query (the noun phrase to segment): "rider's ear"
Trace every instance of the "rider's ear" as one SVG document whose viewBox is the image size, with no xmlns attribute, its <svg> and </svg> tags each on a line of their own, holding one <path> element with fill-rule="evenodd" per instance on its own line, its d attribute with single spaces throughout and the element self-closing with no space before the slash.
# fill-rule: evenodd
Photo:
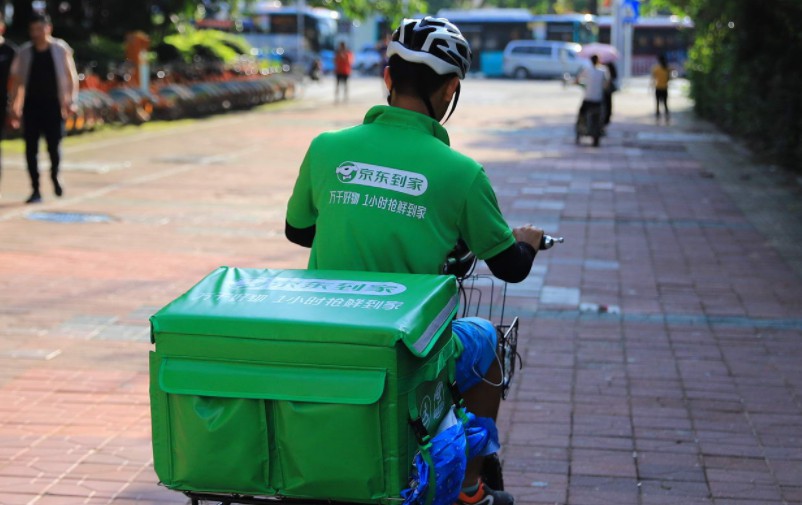
<svg viewBox="0 0 802 505">
<path fill-rule="evenodd" d="M 446 103 L 450 103 L 452 100 L 460 83 L 459 77 L 453 76 L 443 87 L 443 98 Z"/>
<path fill-rule="evenodd" d="M 392 79 L 389 66 L 386 66 L 384 70 L 384 81 L 386 85 L 388 91 L 392 90 L 393 88 L 392 83 Z"/>
</svg>

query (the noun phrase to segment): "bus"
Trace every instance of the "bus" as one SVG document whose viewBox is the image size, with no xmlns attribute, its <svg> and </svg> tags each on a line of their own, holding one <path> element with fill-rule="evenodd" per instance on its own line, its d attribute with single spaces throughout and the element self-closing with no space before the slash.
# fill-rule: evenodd
<svg viewBox="0 0 802 505">
<path fill-rule="evenodd" d="M 470 10 L 440 10 L 436 16 L 446 18 L 457 25 L 470 44 L 474 57 L 471 70 L 481 72 L 487 76 L 503 76 L 503 52 L 508 43 L 515 40 L 547 40 L 565 42 L 588 43 L 597 41 L 598 29 L 595 16 L 579 14 L 534 16 L 528 9 L 500 8 L 489 8 Z"/>
<path fill-rule="evenodd" d="M 588 14 L 566 14 L 564 15 L 538 15 L 532 17 L 532 22 L 533 37 L 537 40 L 544 40 L 585 44 L 598 42 L 599 29 L 596 16 Z"/>
<path fill-rule="evenodd" d="M 241 35 L 262 54 L 278 56 L 291 63 L 298 61 L 306 67 L 316 58 L 321 57 L 325 70 L 333 65 L 333 55 L 338 34 L 341 30 L 341 15 L 336 11 L 320 8 L 306 8 L 301 11 L 293 7 L 277 7 L 271 2 L 261 2 L 252 6 L 241 19 L 233 21 L 202 20 L 197 23 L 198 28 L 214 28 L 232 31 Z M 303 37 L 299 37 L 299 25 L 303 22 Z"/>
<path fill-rule="evenodd" d="M 688 58 L 688 50 L 693 43 L 694 25 L 690 18 L 674 16 L 660 16 L 656 17 L 640 17 L 633 26 L 632 51 L 632 75 L 648 75 L 657 58 L 661 54 L 665 55 L 670 65 L 682 75 Z M 600 17 L 599 22 L 599 41 L 610 44 L 612 17 Z"/>
<path fill-rule="evenodd" d="M 481 72 L 488 76 L 502 76 L 502 54 L 509 41 L 532 38 L 531 22 L 533 17 L 529 10 L 522 9 L 488 8 L 471 10 L 441 10 L 437 13 L 437 17 L 443 17 L 456 24 L 470 44 L 473 55 L 473 60 L 471 70 Z"/>
</svg>

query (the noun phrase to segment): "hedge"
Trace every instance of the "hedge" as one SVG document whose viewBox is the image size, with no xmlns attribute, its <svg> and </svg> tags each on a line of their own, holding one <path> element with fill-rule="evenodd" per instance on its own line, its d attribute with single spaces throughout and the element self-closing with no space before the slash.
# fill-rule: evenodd
<svg viewBox="0 0 802 505">
<path fill-rule="evenodd" d="M 689 76 L 696 110 L 700 115 L 713 121 L 725 130 L 745 139 L 755 151 L 773 161 L 802 171 L 802 31 L 799 27 L 802 22 L 802 0 L 708 0 L 695 2 L 696 41 L 690 52 Z"/>
</svg>

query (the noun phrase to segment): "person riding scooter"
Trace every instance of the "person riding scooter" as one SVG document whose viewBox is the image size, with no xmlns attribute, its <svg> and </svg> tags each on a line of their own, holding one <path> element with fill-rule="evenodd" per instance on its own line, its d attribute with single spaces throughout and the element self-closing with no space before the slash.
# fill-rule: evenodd
<svg viewBox="0 0 802 505">
<path fill-rule="evenodd" d="M 388 65 L 383 74 L 388 91 L 388 105 L 370 108 L 361 126 L 321 134 L 313 141 L 302 164 L 287 210 L 285 234 L 290 241 L 311 249 L 308 267 L 314 269 L 440 274 L 445 258 L 461 238 L 499 279 L 518 283 L 528 276 L 544 231 L 529 225 L 511 229 L 500 212 L 495 193 L 481 164 L 449 147 L 449 136 L 440 121 L 456 108 L 463 79 L 471 67 L 472 49 L 457 27 L 444 18 L 405 19 L 393 35 L 387 49 Z M 501 398 L 500 369 L 496 357 L 497 337 L 494 325 L 478 317 L 454 320 L 453 332 L 461 352 L 457 362 L 457 384 L 471 413 L 495 419 Z M 509 493 L 491 489 L 480 480 L 482 460 L 470 461 L 458 503 L 508 505 L 515 501 Z"/>
</svg>

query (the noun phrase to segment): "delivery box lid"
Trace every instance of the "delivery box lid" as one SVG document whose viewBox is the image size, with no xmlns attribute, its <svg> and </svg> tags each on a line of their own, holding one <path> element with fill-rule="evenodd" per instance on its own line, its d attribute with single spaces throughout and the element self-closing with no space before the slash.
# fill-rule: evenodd
<svg viewBox="0 0 802 505">
<path fill-rule="evenodd" d="M 389 347 L 400 341 L 416 356 L 426 356 L 456 314 L 458 297 L 455 279 L 450 276 L 311 270 L 270 270 L 221 267 L 210 274 L 186 293 L 165 307 L 151 318 L 153 341 L 158 343 L 162 335 L 177 334 L 247 338 L 252 339 L 348 343 L 362 345 Z"/>
</svg>

